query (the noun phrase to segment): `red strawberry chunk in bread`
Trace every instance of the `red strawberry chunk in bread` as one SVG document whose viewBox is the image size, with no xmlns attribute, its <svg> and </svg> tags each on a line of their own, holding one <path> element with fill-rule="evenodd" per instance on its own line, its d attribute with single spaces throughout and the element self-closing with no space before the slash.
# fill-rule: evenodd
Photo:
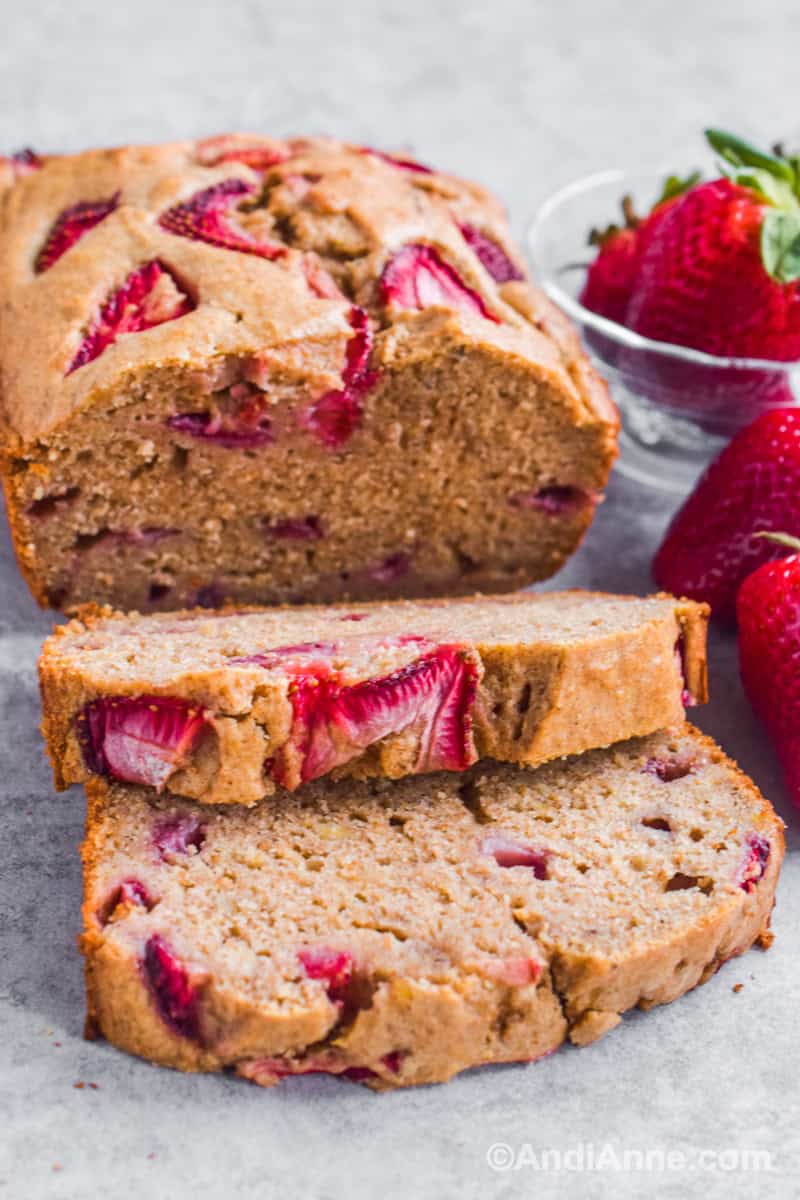
<svg viewBox="0 0 800 1200">
<path fill-rule="evenodd" d="M 574 512 L 580 512 L 588 506 L 598 504 L 599 496 L 595 493 L 573 485 L 549 485 L 532 492 L 517 492 L 509 496 L 508 503 L 512 507 L 524 510 L 540 511 L 551 516 L 559 516 Z"/>
<path fill-rule="evenodd" d="M 113 890 L 101 907 L 97 914 L 100 924 L 104 926 L 113 918 L 118 908 L 123 907 L 140 907 L 150 911 L 155 905 L 155 901 L 143 883 L 136 879 L 125 879 Z"/>
<path fill-rule="evenodd" d="M 198 994 L 187 969 L 160 934 L 153 934 L 146 943 L 143 961 L 143 971 L 160 1016 L 177 1035 L 197 1040 L 200 1030 Z"/>
<path fill-rule="evenodd" d="M 308 977 L 325 983 L 327 993 L 332 1002 L 343 1002 L 345 992 L 353 974 L 353 957 L 348 951 L 338 950 L 325 946 L 309 947 L 298 952 L 298 957 Z"/>
<path fill-rule="evenodd" d="M 301 754 L 301 782 L 318 778 L 349 761 L 390 734 L 415 726 L 420 730 L 420 749 L 414 771 L 463 770 L 476 758 L 471 732 L 471 708 L 477 687 L 475 666 L 463 657 L 457 646 L 441 646 L 390 675 L 343 687 L 334 676 L 312 672 L 297 675 L 291 692 L 294 712 L 291 748 Z M 279 782 L 286 780 L 286 748 L 275 761 L 274 772 Z"/>
<path fill-rule="evenodd" d="M 286 254 L 286 248 L 278 243 L 255 240 L 229 223 L 227 214 L 234 205 L 255 192 L 256 185 L 233 177 L 196 193 L 185 201 L 174 206 L 163 213 L 159 219 L 160 226 L 169 233 L 233 251 L 255 255 L 272 261 Z"/>
<path fill-rule="evenodd" d="M 229 394 L 235 408 L 230 412 L 211 411 L 203 410 L 178 413 L 167 419 L 167 426 L 177 432 L 228 449 L 255 449 L 274 443 L 271 419 L 265 412 L 264 393 L 252 384 L 241 382 L 230 388 Z"/>
<path fill-rule="evenodd" d="M 681 779 L 694 772 L 699 764 L 693 756 L 680 754 L 672 758 L 660 757 L 649 758 L 642 769 L 644 773 L 652 775 L 664 783 L 668 783 Z"/>
<path fill-rule="evenodd" d="M 433 646 L 404 666 L 386 676 L 350 684 L 343 683 L 332 661 L 344 651 L 339 643 L 320 642 L 281 647 L 242 659 L 229 659 L 229 665 L 253 665 L 269 669 L 282 668 L 290 677 L 289 693 L 294 713 L 290 737 L 269 763 L 273 777 L 289 791 L 348 762 L 385 737 L 413 727 L 419 731 L 420 748 L 414 771 L 463 770 L 476 760 L 470 713 L 477 689 L 477 667 L 456 644 Z M 423 651 L 426 639 L 406 634 L 396 644 L 417 644 Z"/>
<path fill-rule="evenodd" d="M 491 277 L 498 283 L 523 280 L 524 275 L 498 242 L 471 224 L 465 223 L 459 225 L 461 233 Z"/>
<path fill-rule="evenodd" d="M 318 516 L 313 514 L 306 517 L 289 518 L 264 523 L 264 530 L 267 537 L 279 540 L 298 541 L 313 541 L 321 539 L 324 535 L 321 521 Z"/>
<path fill-rule="evenodd" d="M 46 239 L 35 260 L 34 269 L 37 274 L 47 270 L 87 233 L 99 224 L 117 208 L 119 200 L 119 192 L 104 200 L 82 201 L 62 211 L 51 228 Z"/>
<path fill-rule="evenodd" d="M 203 846 L 205 839 L 205 826 L 193 813 L 176 813 L 170 815 L 156 825 L 153 832 L 153 842 L 161 858 L 167 860 L 176 855 L 185 855 L 190 853 L 192 849 L 199 851 Z"/>
<path fill-rule="evenodd" d="M 445 261 L 434 247 L 424 244 L 408 244 L 396 253 L 384 267 L 379 284 L 381 300 L 385 305 L 412 310 L 422 310 L 428 307 L 442 306 L 452 308 L 499 323 L 499 318 L 489 310 L 482 296 L 464 282 L 456 270 Z"/>
<path fill-rule="evenodd" d="M 137 697 L 104 697 L 91 702 L 84 708 L 79 725 L 83 753 L 88 767 L 95 774 L 109 775 L 118 780 L 146 785 L 162 790 L 175 770 L 184 765 L 207 729 L 206 717 L 201 709 L 182 699 L 148 695 Z"/>
<path fill-rule="evenodd" d="M 140 332 L 185 315 L 195 309 L 195 304 L 184 292 L 171 272 L 157 260 L 152 260 L 129 275 L 122 286 L 107 299 L 92 323 L 68 369 L 67 375 L 97 358 L 122 335 Z"/>
<path fill-rule="evenodd" d="M 349 322 L 354 332 L 348 340 L 345 355 L 345 363 L 342 373 L 342 388 L 329 391 L 306 410 L 301 419 L 303 425 L 316 436 L 323 445 L 330 449 L 338 449 L 350 439 L 360 424 L 364 409 L 364 398 L 377 382 L 380 375 L 369 367 L 372 341 L 367 314 L 363 309 L 353 306 L 350 311 Z"/>
<path fill-rule="evenodd" d="M 739 887 L 747 893 L 755 891 L 757 884 L 766 871 L 771 852 L 770 842 L 760 834 L 751 831 L 745 839 L 745 853 L 738 879 Z"/>
<path fill-rule="evenodd" d="M 547 878 L 547 867 L 549 854 L 547 850 L 530 846 L 502 833 L 494 833 L 484 838 L 480 845 L 480 853 L 493 857 L 500 868 L 524 867 L 532 869 L 536 879 L 543 880 Z"/>
</svg>

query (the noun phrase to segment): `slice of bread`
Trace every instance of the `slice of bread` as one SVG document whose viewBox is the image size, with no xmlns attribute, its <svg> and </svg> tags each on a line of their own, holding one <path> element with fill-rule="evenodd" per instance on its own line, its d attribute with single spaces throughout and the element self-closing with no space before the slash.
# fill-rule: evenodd
<svg viewBox="0 0 800 1200">
<path fill-rule="evenodd" d="M 178 793 L 205 803 L 254 803 L 279 788 L 291 790 L 325 774 L 396 777 L 436 770 L 464 770 L 479 757 L 530 765 L 648 733 L 683 720 L 683 705 L 706 699 L 705 645 L 707 608 L 668 597 L 638 598 L 571 592 L 462 600 L 219 612 L 195 611 L 144 617 L 94 609 L 59 629 L 45 644 L 40 661 L 45 736 L 59 788 L 98 774 Z"/>
<path fill-rule="evenodd" d="M 328 780 L 253 807 L 205 807 L 146 789 L 94 780 L 90 783 L 84 909 L 89 1029 L 128 1051 L 181 1070 L 232 1070 L 263 1085 L 308 1071 L 342 1074 L 378 1088 L 441 1081 L 474 1064 L 536 1059 L 566 1040 L 586 1044 L 616 1026 L 624 1010 L 672 1001 L 760 939 L 764 947 L 783 850 L 782 824 L 752 784 L 709 739 L 686 726 L 533 770 L 495 764 L 399 782 Z"/>
</svg>

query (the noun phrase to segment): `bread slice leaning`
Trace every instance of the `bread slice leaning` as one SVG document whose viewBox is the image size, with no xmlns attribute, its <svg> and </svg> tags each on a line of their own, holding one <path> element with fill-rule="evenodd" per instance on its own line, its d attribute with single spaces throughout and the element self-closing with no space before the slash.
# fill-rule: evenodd
<svg viewBox="0 0 800 1200">
<path fill-rule="evenodd" d="M 533 770 L 495 764 L 401 781 L 324 781 L 249 808 L 200 806 L 170 795 L 96 779 L 90 782 L 88 828 L 83 853 L 85 875 L 84 936 L 90 1029 L 126 1051 L 187 1071 L 228 1069 L 265 1086 L 290 1075 L 324 1071 L 382 1088 L 441 1081 L 472 1065 L 537 1059 L 567 1040 L 583 1045 L 613 1028 L 627 1009 L 671 1002 L 759 940 L 764 947 L 783 850 L 782 824 L 755 787 L 713 742 L 688 725 Z"/>
<path fill-rule="evenodd" d="M 438 770 L 464 770 L 479 757 L 530 765 L 652 732 L 683 720 L 684 705 L 706 700 L 706 607 L 665 596 L 642 598 L 576 592 L 322 607 L 205 611 L 145 616 L 93 609 L 55 631 L 43 648 L 40 664 L 44 732 L 59 788 L 98 775 L 169 790 L 205 803 L 255 803 L 265 796 L 328 775 L 399 777 Z"/>
</svg>

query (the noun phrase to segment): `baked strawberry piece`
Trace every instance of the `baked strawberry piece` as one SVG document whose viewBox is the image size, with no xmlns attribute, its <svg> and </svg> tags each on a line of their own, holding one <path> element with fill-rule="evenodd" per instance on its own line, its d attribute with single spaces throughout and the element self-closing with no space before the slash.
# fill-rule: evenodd
<svg viewBox="0 0 800 1200">
<path fill-rule="evenodd" d="M 758 940 L 764 946 L 783 849 L 782 825 L 755 788 L 709 739 L 684 726 L 529 770 L 484 762 L 459 775 L 443 773 L 393 782 L 347 780 L 310 782 L 302 792 L 250 806 L 204 807 L 147 789 L 96 779 L 89 784 L 83 934 L 90 1029 L 127 1051 L 179 1069 L 231 1072 L 264 1086 L 319 1072 L 379 1089 L 442 1081 L 471 1065 L 534 1060 L 569 1039 L 580 1046 L 614 1029 L 627 1009 L 673 1001 Z M 166 827 L 203 830 L 203 839 L 165 856 L 155 849 Z M 648 769 L 649 762 L 692 761 L 694 770 L 665 782 Z"/>
<path fill-rule="evenodd" d="M 577 546 L 593 518 L 616 452 L 617 414 L 570 326 L 525 279 L 501 208 L 488 192 L 398 155 L 328 139 L 224 135 L 194 142 L 8 161 L 0 172 L 3 202 L 0 224 L 0 359 L 21 365 L 4 376 L 2 474 L 17 558 L 38 601 L 59 609 L 96 601 L 136 610 L 173 610 L 215 598 L 250 603 L 322 602 L 509 591 L 552 574 Z M 572 491 L 587 502 L 558 508 L 516 505 L 509 498 L 549 489 Z M 314 515 L 313 537 L 290 536 L 297 522 Z M 160 542 L 138 536 L 156 527 L 174 531 Z"/>
<path fill-rule="evenodd" d="M 643 599 L 572 592 L 463 600 L 407 602 L 269 610 L 199 610 L 150 616 L 89 613 L 56 631 L 44 646 L 40 662 L 45 732 L 59 787 L 95 775 L 172 791 L 209 803 L 254 803 L 279 788 L 289 792 L 329 775 L 402 777 L 435 771 L 464 772 L 479 756 L 531 764 L 657 729 L 682 719 L 684 705 L 706 699 L 705 609 L 665 597 Z M 159 840 L 160 852 L 196 845 L 195 833 L 180 830 Z M 317 546 L 304 527 L 299 546 Z M 602 672 L 587 672 L 586 662 L 603 662 Z"/>
</svg>

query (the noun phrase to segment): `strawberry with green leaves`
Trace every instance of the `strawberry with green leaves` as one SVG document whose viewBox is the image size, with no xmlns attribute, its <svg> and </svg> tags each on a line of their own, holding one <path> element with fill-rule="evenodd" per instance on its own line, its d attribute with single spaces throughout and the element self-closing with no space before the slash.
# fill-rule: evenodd
<svg viewBox="0 0 800 1200">
<path fill-rule="evenodd" d="M 794 551 L 788 557 L 767 562 L 746 578 L 739 591 L 737 606 L 739 629 L 740 668 L 744 687 L 754 709 L 763 722 L 779 756 L 788 787 L 795 802 L 800 806 L 800 540 L 786 535 L 769 534 L 764 536 Z"/>
<path fill-rule="evenodd" d="M 650 339 L 692 347 L 709 353 L 786 361 L 800 358 L 800 158 L 761 152 L 733 135 L 710 129 L 706 136 L 720 158 L 721 177 L 701 183 L 694 179 L 665 205 L 659 203 L 651 216 L 634 231 L 635 251 L 628 247 L 627 305 L 616 304 L 617 320 Z M 583 302 L 596 311 L 604 311 L 593 297 L 598 278 L 608 267 L 602 261 L 604 246 L 588 275 Z"/>
</svg>

